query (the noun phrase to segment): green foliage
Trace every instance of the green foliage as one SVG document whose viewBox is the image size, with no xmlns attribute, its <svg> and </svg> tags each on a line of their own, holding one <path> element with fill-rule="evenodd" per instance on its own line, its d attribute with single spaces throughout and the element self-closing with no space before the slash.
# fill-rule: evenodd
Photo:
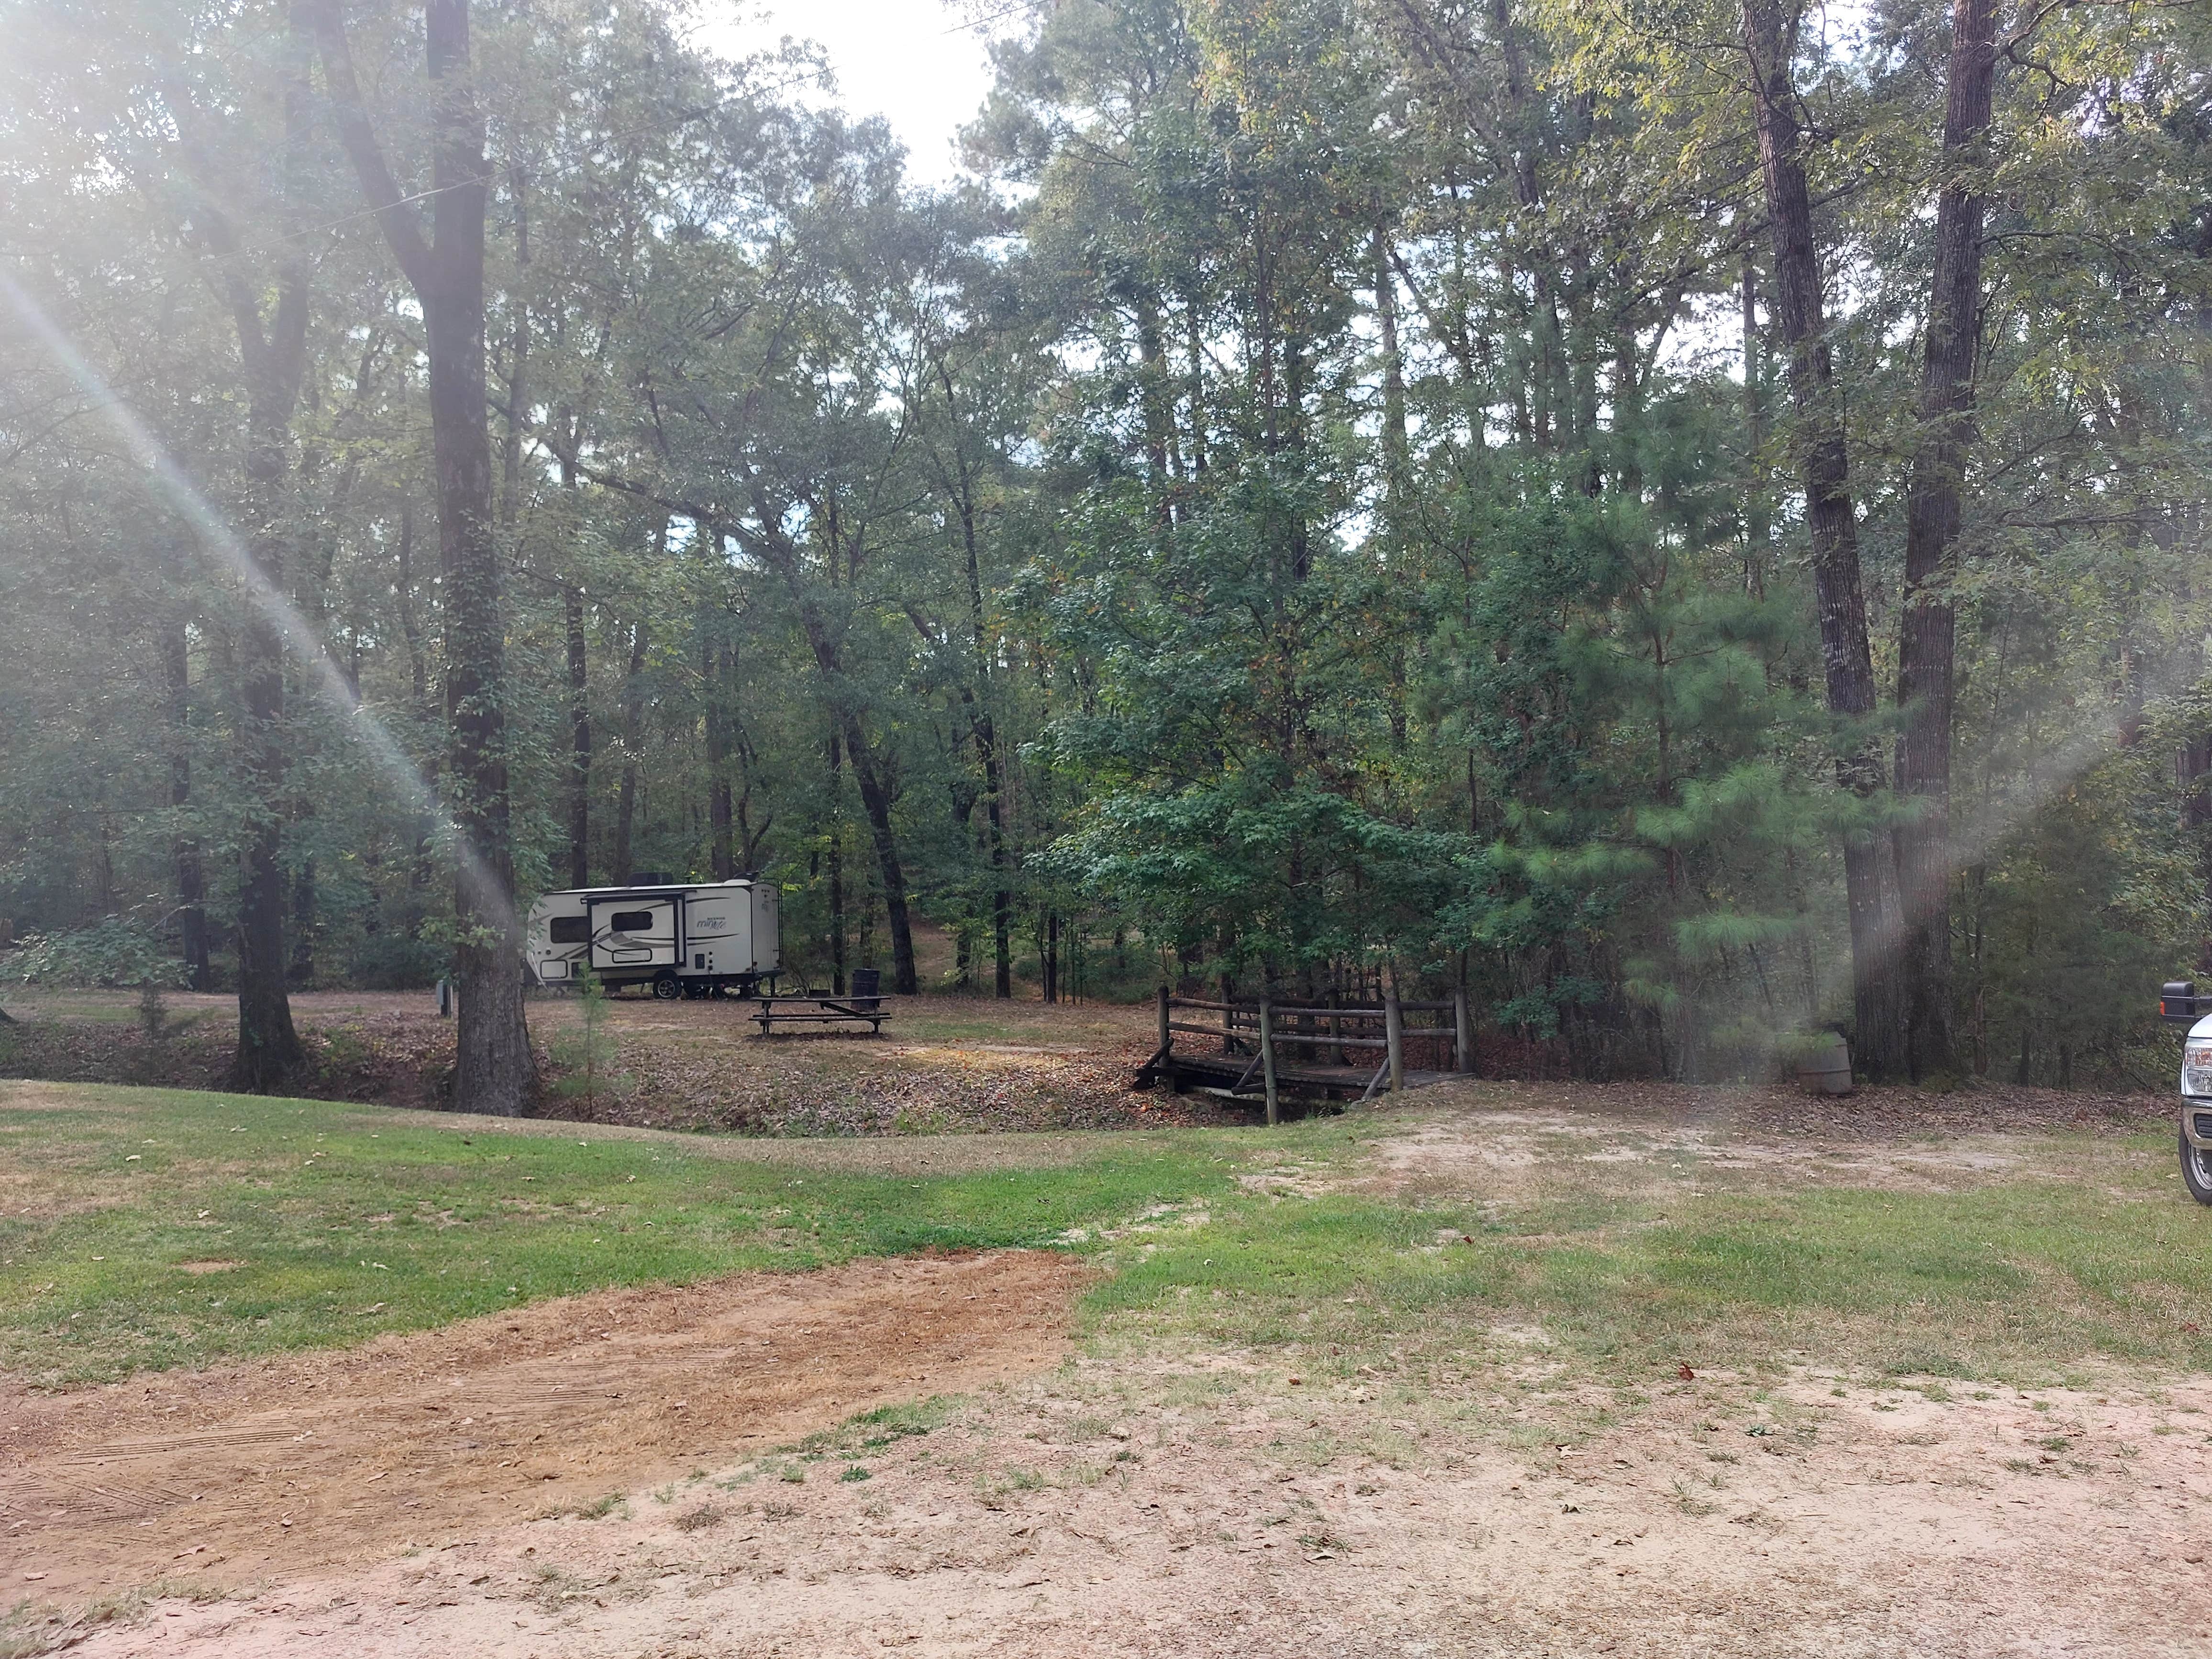
<svg viewBox="0 0 2212 1659">
<path fill-rule="evenodd" d="M 620 1048 L 607 1019 L 607 991 L 599 974 L 586 969 L 578 982 L 580 1019 L 554 1039 L 550 1054 L 559 1073 L 552 1086 L 561 1097 L 582 1103 L 586 1121 L 599 1121 L 601 1110 L 610 1101 L 617 1100 L 634 1085 L 634 1079 L 619 1070 Z"/>
<path fill-rule="evenodd" d="M 181 986 L 182 969 L 167 943 L 155 932 L 123 917 L 106 917 L 88 927 L 61 934 L 26 938 L 6 960 L 7 975 L 23 983 L 68 986 Z"/>
<path fill-rule="evenodd" d="M 487 298 L 507 666 L 499 686 L 519 888 L 763 868 L 779 883 L 793 976 L 899 964 L 916 929 L 945 930 L 947 983 L 1141 994 L 1154 974 L 1325 989 L 1467 986 L 1518 1064 L 1698 1078 L 1751 1074 L 1851 1003 L 1838 841 L 1902 822 L 1904 804 L 1838 790 L 1838 757 L 1893 750 L 1905 518 L 1917 440 L 1950 18 L 1936 0 L 1903 0 L 1805 36 L 1792 75 L 1805 106 L 1881 707 L 1863 721 L 1829 716 L 1750 112 L 1734 5 L 1081 0 L 995 20 L 997 87 L 968 139 L 973 186 L 914 189 L 885 129 L 821 105 L 808 48 L 719 62 L 668 7 L 559 0 L 531 14 L 476 9 L 475 94 L 502 148 L 489 206 Z M 202 926 L 223 981 L 251 834 L 278 825 L 293 983 L 425 985 L 448 965 L 454 850 L 408 780 L 440 780 L 451 724 L 416 310 L 326 123 L 286 151 L 283 8 L 8 3 L 5 252 L 103 387 L 75 379 L 34 328 L 0 337 L 0 933 L 43 977 L 142 984 Z M 2027 15 L 1997 73 L 1975 428 L 1954 566 L 1953 958 L 1966 1063 L 2048 1079 L 2122 1076 L 2152 983 L 2204 952 L 2207 853 L 2203 544 L 2212 231 L 2205 26 L 2196 9 L 2069 7 Z M 283 549 L 283 589 L 341 695 L 301 668 L 276 732 L 246 719 L 247 611 L 192 520 L 100 422 L 119 407 L 149 428 L 218 517 Z M 237 307 L 295 259 L 309 324 L 281 502 L 264 499 Z M 375 76 L 378 121 L 411 146 L 417 78 Z M 415 52 L 398 14 L 352 20 L 365 64 Z M 244 251 L 240 289 L 213 283 L 212 202 Z M 2193 770 L 2114 763 L 2150 729 Z M 266 739 L 286 762 L 272 794 L 254 758 Z"/>
</svg>

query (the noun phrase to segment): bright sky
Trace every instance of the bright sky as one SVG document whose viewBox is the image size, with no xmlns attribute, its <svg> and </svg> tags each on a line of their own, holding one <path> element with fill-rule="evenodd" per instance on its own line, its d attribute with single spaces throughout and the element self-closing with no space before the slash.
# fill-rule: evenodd
<svg viewBox="0 0 2212 1659">
<path fill-rule="evenodd" d="M 782 35 L 812 40 L 824 48 L 836 76 L 839 102 L 854 116 L 882 114 L 909 151 L 909 177 L 918 183 L 943 183 L 958 170 L 952 135 L 957 128 L 973 119 L 988 89 L 992 75 L 986 48 L 994 27 L 963 27 L 963 12 L 939 0 L 699 0 L 700 43 L 728 57 L 772 46 Z M 994 26 L 1000 30 L 1019 20 L 1009 18 Z"/>
</svg>

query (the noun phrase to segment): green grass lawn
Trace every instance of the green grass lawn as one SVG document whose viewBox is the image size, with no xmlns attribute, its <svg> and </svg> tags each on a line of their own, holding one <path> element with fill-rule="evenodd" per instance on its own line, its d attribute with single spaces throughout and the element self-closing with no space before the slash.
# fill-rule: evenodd
<svg viewBox="0 0 2212 1659">
<path fill-rule="evenodd" d="M 1349 1370 L 1385 1351 L 1458 1366 L 1502 1355 L 1498 1329 L 1540 1326 L 1553 1352 L 1590 1375 L 1811 1362 L 1939 1375 L 2057 1377 L 2090 1360 L 2202 1370 L 2211 1353 L 2212 1262 L 2212 1216 L 2179 1197 L 2163 1139 L 2076 1137 L 2038 1144 L 2032 1177 L 1913 1192 L 1757 1177 L 1670 1188 L 1564 1152 L 1504 1202 L 1472 1192 L 1405 1199 L 1328 1188 L 1388 1121 L 1357 1115 L 1264 1129 L 811 1142 L 714 1139 L 209 1094 L 82 1085 L 0 1085 L 0 1368 L 49 1386 L 369 1337 L 606 1285 L 688 1281 L 747 1267 L 790 1270 L 932 1249 L 1057 1245 L 1095 1254 L 1115 1271 L 1090 1296 L 1088 1316 L 1106 1338 L 1286 1346 L 1310 1370 Z M 1287 1162 L 1304 1166 L 1305 1194 L 1247 1191 L 1236 1179 Z"/>
<path fill-rule="evenodd" d="M 53 1385 L 288 1348 L 343 1343 L 605 1285 L 684 1282 L 743 1268 L 803 1269 L 860 1257 L 945 1249 L 1032 1246 L 1226 1188 L 1234 1174 L 1213 1137 L 1170 1134 L 1056 1138 L 999 1168 L 979 1163 L 956 1142 L 872 1142 L 831 1148 L 718 1141 L 178 1091 L 0 1084 L 0 1367 Z"/>
<path fill-rule="evenodd" d="M 2172 1171 L 2172 1142 L 2160 1134 L 2099 1141 L 2087 1135 L 2054 1138 L 2038 1147 L 2038 1176 L 1939 1193 L 1847 1187 L 1617 1194 L 1589 1190 L 1587 1168 L 1563 1163 L 1553 1192 L 1515 1206 L 1436 1200 L 1414 1207 L 1342 1194 L 1231 1201 L 1204 1231 L 1171 1238 L 1092 1292 L 1097 1314 L 1127 1310 L 1219 1342 L 1296 1345 L 1310 1370 L 1349 1372 L 1383 1347 L 1437 1364 L 1531 1357 L 1520 1334 L 1540 1327 L 1548 1353 L 1583 1375 L 1648 1377 L 1686 1363 L 1757 1372 L 1807 1362 L 1879 1373 L 2046 1382 L 2079 1376 L 2094 1363 L 2198 1371 L 2212 1367 L 2212 1213 L 2187 1200 Z"/>
</svg>

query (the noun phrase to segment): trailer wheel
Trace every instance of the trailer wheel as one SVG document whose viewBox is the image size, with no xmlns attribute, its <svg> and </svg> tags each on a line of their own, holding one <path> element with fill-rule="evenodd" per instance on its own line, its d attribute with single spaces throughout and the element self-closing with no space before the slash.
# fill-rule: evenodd
<svg viewBox="0 0 2212 1659">
<path fill-rule="evenodd" d="M 2185 1130 L 2179 1136 L 2179 1146 L 2180 1164 L 2185 1184 L 2191 1196 L 2200 1205 L 2212 1206 L 2212 1148 L 2201 1148 L 2191 1145 Z"/>
<path fill-rule="evenodd" d="M 672 970 L 664 970 L 653 980 L 653 994 L 658 1000 L 675 1000 L 682 994 L 683 988 L 680 981 Z"/>
</svg>

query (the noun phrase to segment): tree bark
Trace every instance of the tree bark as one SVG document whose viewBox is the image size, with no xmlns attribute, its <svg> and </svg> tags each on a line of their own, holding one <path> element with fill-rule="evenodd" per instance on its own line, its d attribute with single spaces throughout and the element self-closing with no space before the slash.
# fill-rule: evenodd
<svg viewBox="0 0 2212 1659">
<path fill-rule="evenodd" d="M 832 813 L 828 853 L 830 892 L 832 991 L 842 996 L 846 989 L 847 933 L 842 864 L 842 817 L 837 807 L 842 797 L 842 746 L 841 738 L 833 732 L 829 741 L 830 783 Z"/>
<path fill-rule="evenodd" d="M 518 1116 L 532 1104 L 536 1075 L 522 1002 L 520 922 L 514 908 L 505 737 L 502 574 L 494 530 L 491 454 L 486 410 L 485 223 L 487 197 L 483 122 L 473 94 L 468 0 L 427 0 L 425 15 L 431 135 L 431 234 L 426 240 L 411 205 L 401 196 L 362 104 L 337 0 L 314 0 L 325 76 L 338 133 L 390 248 L 415 292 L 424 318 L 444 596 L 450 788 L 462 846 L 456 881 L 455 981 L 459 1003 L 454 1103 L 459 1109 Z"/>
<path fill-rule="evenodd" d="M 726 881 L 734 875 L 734 797 L 729 773 L 730 749 L 727 709 L 723 695 L 722 662 L 724 653 L 712 606 L 703 605 L 700 665 L 708 781 L 710 869 L 714 881 Z"/>
<path fill-rule="evenodd" d="M 589 680 L 585 610 L 581 589 L 572 583 L 564 588 L 564 613 L 569 702 L 570 757 L 568 782 L 568 874 L 572 888 L 589 886 L 590 770 L 592 743 L 588 697 Z"/>
<path fill-rule="evenodd" d="M 1747 246 L 1741 263 L 1740 292 L 1747 473 L 1745 487 L 1746 587 L 1754 598 L 1764 599 L 1771 536 L 1771 521 L 1766 453 L 1765 356 L 1758 322 L 1756 261 Z"/>
<path fill-rule="evenodd" d="M 1791 68 L 1796 40 L 1797 13 L 1783 10 L 1783 0 L 1743 0 L 1743 41 L 1754 70 L 1753 91 L 1764 185 L 1775 249 L 1778 324 L 1790 353 L 1788 370 L 1808 526 L 1828 708 L 1844 724 L 1863 725 L 1876 706 L 1843 420 L 1826 331 L 1822 289 Z M 1844 853 L 1851 942 L 1856 1055 L 1858 1070 L 1874 1078 L 1895 1075 L 1902 1069 L 1903 1048 L 1894 961 L 1898 905 L 1893 848 L 1887 836 L 1855 829 L 1844 836 Z M 1841 785 L 1863 799 L 1880 793 L 1884 782 L 1880 756 L 1864 737 L 1849 731 L 1837 767 Z"/>
<path fill-rule="evenodd" d="M 210 974 L 210 950 L 204 903 L 204 874 L 198 836 L 180 832 L 173 844 L 179 951 L 188 988 L 197 992 L 208 990 Z M 180 813 L 190 805 L 191 795 L 189 653 L 185 623 L 181 616 L 162 632 L 161 648 L 168 700 L 167 714 L 170 740 L 171 805 Z"/>
<path fill-rule="evenodd" d="M 274 273 L 275 308 L 264 316 L 263 283 L 255 278 L 200 137 L 200 112 L 182 96 L 172 100 L 185 163 L 197 186 L 196 223 L 215 258 L 218 287 L 237 336 L 246 403 L 245 536 L 256 579 L 270 596 L 282 600 L 294 518 L 287 487 L 292 471 L 291 426 L 305 373 L 309 288 L 306 264 L 295 251 L 280 255 Z M 252 605 L 243 623 L 238 665 L 241 710 L 240 747 L 248 800 L 241 853 L 238 920 L 239 1024 L 229 1085 L 244 1091 L 274 1092 L 303 1058 L 287 997 L 281 846 L 283 782 L 288 763 L 283 640 L 266 605 Z M 295 12 L 280 64 L 284 133 L 281 191 L 287 210 L 295 207 L 311 119 L 307 81 L 310 53 L 304 18 Z"/>
<path fill-rule="evenodd" d="M 963 535 L 964 587 L 969 606 L 975 712 L 970 724 L 984 777 L 989 857 L 993 872 L 994 996 L 1003 1000 L 1012 997 L 1011 951 L 1012 896 L 1007 880 L 1007 853 L 1003 795 L 1002 763 L 993 713 L 993 679 L 988 616 L 980 572 L 980 544 L 972 475 L 959 425 L 959 413 L 949 366 L 940 358 L 938 368 L 951 421 L 955 465 L 953 479 Z M 1148 374 L 1166 372 L 1148 365 Z"/>
<path fill-rule="evenodd" d="M 1407 396 L 1399 337 L 1395 278 L 1389 254 L 1389 230 L 1379 217 L 1371 233 L 1371 259 L 1382 377 L 1383 404 L 1382 433 L 1386 505 L 1394 511 L 1400 507 L 1409 474 L 1409 447 Z"/>
<path fill-rule="evenodd" d="M 751 544 L 778 574 L 792 596 L 828 699 L 836 711 L 836 728 L 860 789 L 877 857 L 893 949 L 894 990 L 909 995 L 918 990 L 908 886 L 890 818 L 893 792 L 881 758 L 869 744 L 858 709 L 851 705 L 849 687 L 836 637 L 801 573 L 797 549 L 774 530 L 779 516 L 763 504 L 757 503 L 763 532 Z M 831 546 L 835 546 L 835 525 L 830 527 Z"/>
<path fill-rule="evenodd" d="M 880 759 L 866 742 L 857 714 L 848 713 L 843 718 L 845 741 L 875 848 L 892 947 L 895 991 L 909 995 L 918 991 L 918 976 L 911 927 L 908 891 L 890 820 L 891 793 L 882 774 Z"/>
<path fill-rule="evenodd" d="M 1948 591 L 1950 556 L 1960 522 L 1962 476 L 1974 425 L 1974 372 L 1981 304 L 1981 245 L 1986 199 L 1980 179 L 1983 143 L 1992 118 L 1996 0 L 1954 0 L 1952 43 L 1918 433 L 1909 494 L 1897 700 L 1904 719 L 1896 751 L 1896 786 L 1920 809 L 1894 832 L 1903 920 L 1905 1061 L 1915 1080 L 1953 1068 L 1948 817 L 1956 619 Z"/>
<path fill-rule="evenodd" d="M 643 694 L 642 674 L 649 636 L 647 624 L 641 620 L 635 624 L 623 684 L 623 764 L 618 787 L 614 865 L 610 878 L 617 884 L 628 884 L 633 872 L 635 817 L 638 780 L 638 758 L 641 744 Z"/>
<path fill-rule="evenodd" d="M 314 950 L 315 919 L 318 906 L 315 863 L 312 856 L 299 855 L 293 876 L 291 902 L 290 952 L 286 981 L 291 990 L 313 989 L 316 971 Z M 312 809 L 303 806 L 294 821 L 295 824 L 312 819 Z"/>
</svg>

